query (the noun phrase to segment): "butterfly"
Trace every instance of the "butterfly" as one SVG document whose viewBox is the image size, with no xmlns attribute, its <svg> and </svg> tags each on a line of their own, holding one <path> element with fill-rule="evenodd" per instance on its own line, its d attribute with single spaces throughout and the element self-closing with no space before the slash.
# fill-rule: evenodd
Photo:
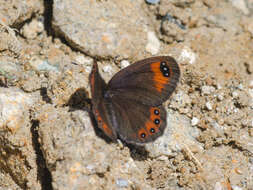
<svg viewBox="0 0 253 190">
<path fill-rule="evenodd" d="M 165 108 L 162 106 L 163 102 L 167 100 L 175 89 L 180 77 L 180 69 L 175 59 L 169 56 L 158 56 L 140 60 L 116 73 L 108 83 L 104 81 L 99 72 L 97 62 L 94 63 L 89 78 L 92 98 L 91 100 L 93 113 L 97 122 L 98 127 L 113 141 L 120 139 L 127 143 L 140 145 L 145 143 L 152 142 L 162 135 L 167 125 Z"/>
</svg>

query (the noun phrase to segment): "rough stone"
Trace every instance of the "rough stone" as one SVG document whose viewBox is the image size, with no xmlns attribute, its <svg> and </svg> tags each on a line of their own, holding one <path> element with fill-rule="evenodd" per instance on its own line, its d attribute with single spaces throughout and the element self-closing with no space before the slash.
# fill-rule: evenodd
<svg viewBox="0 0 253 190">
<path fill-rule="evenodd" d="M 39 181 L 37 181 L 37 171 L 39 167 L 36 163 L 36 158 L 40 155 L 36 155 L 32 139 L 34 134 L 31 133 L 32 127 L 33 127 L 30 122 L 29 110 L 34 103 L 35 103 L 36 99 L 29 94 L 27 94 L 16 88 L 0 88 L 0 144 L 5 145 L 0 147 L 0 168 L 5 170 L 19 186 L 23 189 L 25 188 L 30 189 L 40 189 L 41 185 Z"/>
<path fill-rule="evenodd" d="M 145 14 L 142 7 L 141 8 L 142 1 L 138 0 L 134 1 L 119 1 L 115 0 L 111 1 L 103 1 L 95 2 L 91 0 L 87 1 L 73 0 L 64 1 L 56 0 L 53 5 L 53 28 L 59 33 L 74 47 L 87 54 L 92 56 L 109 57 L 115 57 L 119 55 L 123 57 L 134 57 L 143 55 L 147 39 L 148 19 L 146 19 Z"/>
</svg>

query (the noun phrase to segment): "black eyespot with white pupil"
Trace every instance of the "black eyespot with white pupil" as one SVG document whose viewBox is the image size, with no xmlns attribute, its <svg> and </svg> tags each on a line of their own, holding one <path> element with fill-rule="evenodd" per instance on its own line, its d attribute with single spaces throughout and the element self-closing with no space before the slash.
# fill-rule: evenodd
<svg viewBox="0 0 253 190">
<path fill-rule="evenodd" d="M 145 138 L 146 136 L 146 134 L 145 133 L 141 133 L 140 137 L 141 135 L 141 138 Z"/>
<path fill-rule="evenodd" d="M 159 119 L 155 119 L 154 122 L 154 123 L 158 125 L 159 123 L 160 125 L 160 120 Z"/>
<path fill-rule="evenodd" d="M 155 129 L 153 128 L 151 128 L 150 131 L 151 133 L 155 133 Z"/>
<path fill-rule="evenodd" d="M 159 115 L 159 110 L 157 109 L 155 109 L 154 112 L 155 115 Z"/>
<path fill-rule="evenodd" d="M 161 66 L 166 66 L 166 62 L 161 62 Z"/>
<path fill-rule="evenodd" d="M 170 77 L 170 70 L 168 66 L 167 67 L 166 62 L 161 62 L 160 65 L 160 70 L 163 74 L 164 77 Z"/>
</svg>

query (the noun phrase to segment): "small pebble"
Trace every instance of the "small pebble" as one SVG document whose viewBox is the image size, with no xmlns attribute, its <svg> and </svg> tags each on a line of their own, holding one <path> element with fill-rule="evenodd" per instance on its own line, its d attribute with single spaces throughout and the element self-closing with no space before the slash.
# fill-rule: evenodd
<svg viewBox="0 0 253 190">
<path fill-rule="evenodd" d="M 221 84 L 217 83 L 217 89 L 220 89 L 218 90 L 222 89 L 222 88 Z"/>
<path fill-rule="evenodd" d="M 111 74 L 112 70 L 112 67 L 109 65 L 105 65 L 103 68 L 103 72 Z"/>
<path fill-rule="evenodd" d="M 153 55 L 157 54 L 159 52 L 160 46 L 160 42 L 156 36 L 154 32 L 150 31 L 147 34 L 148 43 L 147 43 L 146 47 L 146 51 L 152 54 Z"/>
<path fill-rule="evenodd" d="M 181 62 L 187 62 L 191 64 L 194 64 L 196 61 L 197 56 L 196 55 L 190 48 L 186 47 L 185 46 L 181 53 L 179 59 Z"/>
<path fill-rule="evenodd" d="M 125 60 L 122 60 L 120 63 L 120 65 L 121 69 L 122 69 L 130 65 L 129 61 Z"/>
<path fill-rule="evenodd" d="M 212 109 L 212 104 L 209 102 L 206 103 L 206 107 L 210 112 Z"/>
<path fill-rule="evenodd" d="M 253 88 L 253 80 L 251 80 L 249 84 L 249 88 Z"/>
<path fill-rule="evenodd" d="M 216 89 L 212 86 L 202 86 L 201 89 L 202 95 L 208 95 L 214 92 L 215 90 Z"/>
<path fill-rule="evenodd" d="M 152 4 L 156 4 L 160 2 L 160 0 L 146 0 L 147 3 Z"/>
<path fill-rule="evenodd" d="M 223 190 L 223 188 L 220 182 L 216 182 L 214 189 L 215 190 Z"/>
<path fill-rule="evenodd" d="M 124 188 L 128 187 L 128 181 L 124 179 L 120 178 L 116 180 L 117 187 L 118 185 L 120 188 Z"/>
<path fill-rule="evenodd" d="M 85 66 L 85 71 L 86 73 L 90 73 L 92 69 L 92 67 L 90 66 Z"/>
<path fill-rule="evenodd" d="M 242 84 L 239 84 L 237 87 L 238 89 L 243 90 L 243 88 L 244 88 Z"/>
<path fill-rule="evenodd" d="M 238 186 L 232 185 L 232 190 L 242 190 L 242 188 Z"/>
<path fill-rule="evenodd" d="M 194 126 L 198 124 L 199 123 L 199 119 L 195 117 L 193 117 L 191 121 L 191 125 Z"/>
<path fill-rule="evenodd" d="M 237 93 L 239 92 L 233 91 L 232 93 L 232 97 L 235 98 L 237 98 L 239 94 Z"/>
<path fill-rule="evenodd" d="M 224 99 L 223 95 L 222 94 L 218 94 L 217 97 L 218 100 L 221 101 Z"/>
<path fill-rule="evenodd" d="M 34 19 L 35 20 L 33 20 L 29 23 L 24 25 L 21 31 L 24 36 L 28 39 L 35 39 L 39 33 L 43 32 L 44 28 L 44 27 L 43 23 L 39 21 Z"/>
<path fill-rule="evenodd" d="M 95 168 L 94 165 L 89 164 L 89 165 L 86 166 L 86 169 L 90 172 L 95 172 Z"/>
<path fill-rule="evenodd" d="M 161 161 L 165 161 L 168 160 L 168 157 L 164 155 L 162 155 L 157 158 L 157 159 Z"/>
</svg>

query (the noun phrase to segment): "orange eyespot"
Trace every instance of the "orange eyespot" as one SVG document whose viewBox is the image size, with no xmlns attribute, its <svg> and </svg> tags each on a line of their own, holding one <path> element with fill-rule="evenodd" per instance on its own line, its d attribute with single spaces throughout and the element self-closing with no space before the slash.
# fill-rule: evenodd
<svg viewBox="0 0 253 190">
<path fill-rule="evenodd" d="M 143 139 L 147 137 L 148 135 L 145 129 L 143 128 L 141 128 L 138 132 L 138 136 Z"/>
<path fill-rule="evenodd" d="M 95 110 L 96 118 L 99 123 L 102 124 L 102 128 L 104 131 L 108 136 L 112 136 L 113 132 L 112 134 L 112 131 L 108 126 L 103 120 L 101 116 L 98 111 L 99 110 Z"/>
</svg>

